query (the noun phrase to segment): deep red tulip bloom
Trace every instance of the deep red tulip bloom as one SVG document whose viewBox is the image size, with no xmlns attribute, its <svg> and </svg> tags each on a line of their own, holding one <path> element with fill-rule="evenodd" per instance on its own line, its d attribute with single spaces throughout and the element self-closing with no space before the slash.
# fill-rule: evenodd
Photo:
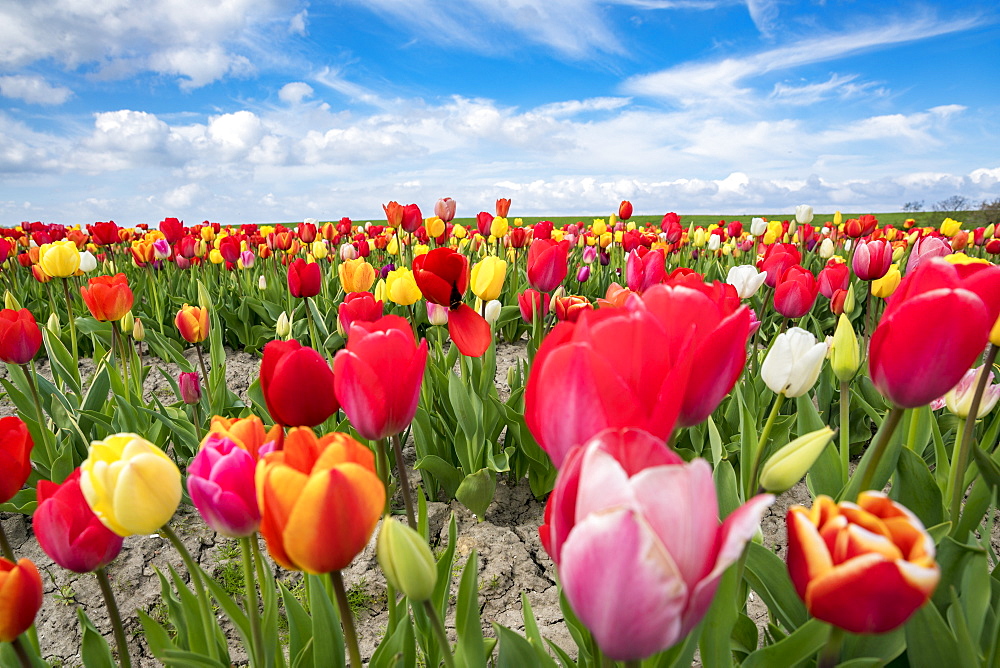
<svg viewBox="0 0 1000 668">
<path fill-rule="evenodd" d="M 676 328 L 693 325 L 694 335 L 689 351 L 694 371 L 688 379 L 677 421 L 677 427 L 688 427 L 703 422 L 733 388 L 745 366 L 747 345 L 751 330 L 751 314 L 749 308 L 742 305 L 733 286 L 719 282 L 710 284 L 685 282 L 684 284 L 669 286 L 654 286 L 643 295 L 641 303 L 665 325 Z"/>
<path fill-rule="evenodd" d="M 383 302 L 375 300 L 374 296 L 369 292 L 349 292 L 338 309 L 338 323 L 344 335 L 348 333 L 353 323 L 358 322 L 374 322 L 383 316 Z"/>
<path fill-rule="evenodd" d="M 532 235 L 534 239 L 551 239 L 551 234 L 554 226 L 551 221 L 540 221 L 532 227 Z"/>
<path fill-rule="evenodd" d="M 105 246 L 120 242 L 119 231 L 119 226 L 111 220 L 107 222 L 97 222 L 92 225 L 88 225 L 88 229 L 90 233 L 92 241 L 99 246 Z"/>
<path fill-rule="evenodd" d="M 872 336 L 869 355 L 869 371 L 876 388 L 896 406 L 910 408 L 926 405 L 955 386 L 987 345 L 990 331 L 1000 314 L 1000 267 L 976 264 L 956 266 L 937 258 L 924 261 L 914 272 L 907 274 L 889 299 L 884 313 Z"/>
<path fill-rule="evenodd" d="M 128 284 L 125 274 L 120 273 L 113 276 L 99 276 L 89 279 L 88 285 L 80 288 L 81 295 L 90 312 L 97 321 L 119 321 L 132 307 L 134 302 L 134 295 Z"/>
<path fill-rule="evenodd" d="M 420 291 L 429 302 L 449 307 L 448 329 L 452 340 L 464 356 L 479 357 L 487 350 L 492 340 L 490 326 L 482 316 L 462 301 L 469 284 L 469 259 L 452 248 L 438 248 L 415 258 L 413 262 L 414 277 Z"/>
<path fill-rule="evenodd" d="M 632 217 L 633 211 L 633 207 L 631 202 L 627 200 L 623 200 L 619 206 L 618 217 L 622 220 L 627 220 Z"/>
<path fill-rule="evenodd" d="M 186 233 L 183 222 L 175 218 L 167 218 L 159 222 L 159 229 L 164 235 L 167 241 L 172 245 L 181 239 Z"/>
<path fill-rule="evenodd" d="M 260 385 L 270 414 L 276 422 L 285 426 L 316 426 L 322 423 L 339 408 L 335 393 L 333 371 L 320 354 L 311 348 L 303 346 L 294 340 L 284 341 L 271 341 L 264 347 L 260 373 Z"/>
<path fill-rule="evenodd" d="M 662 218 L 660 226 L 663 232 L 668 232 L 669 229 L 675 228 L 680 229 L 680 216 L 674 212 L 668 212 Z M 676 243 L 677 239 L 667 242 L 671 243 Z"/>
<path fill-rule="evenodd" d="M 529 247 L 527 263 L 527 277 L 531 286 L 543 292 L 551 292 L 565 279 L 568 273 L 568 242 L 557 242 L 551 239 L 542 239 L 536 238 Z"/>
<path fill-rule="evenodd" d="M 510 227 L 508 234 L 508 239 L 511 247 L 518 249 L 523 248 L 526 244 L 528 240 L 528 232 L 525 228 L 515 227 Z"/>
<path fill-rule="evenodd" d="M 240 257 L 241 247 L 239 239 L 234 236 L 229 236 L 222 238 L 219 242 L 219 249 L 220 253 L 226 262 L 235 264 Z"/>
<path fill-rule="evenodd" d="M 42 343 L 42 334 L 34 317 L 28 309 L 23 308 L 17 311 L 10 309 L 0 309 L 0 360 L 10 364 L 27 364 L 37 353 Z"/>
<path fill-rule="evenodd" d="M 427 343 L 425 339 L 417 346 L 410 324 L 401 316 L 387 315 L 375 322 L 357 322 L 351 327 L 345 348 L 338 352 L 334 360 L 335 387 L 338 400 L 354 428 L 366 439 L 377 440 L 402 432 L 413 419 L 416 411 L 427 358 Z"/>
<path fill-rule="evenodd" d="M 478 233 L 487 239 L 490 235 L 490 230 L 494 216 L 488 212 L 482 211 L 477 214 L 477 224 L 476 222 Z"/>
<path fill-rule="evenodd" d="M 795 245 L 773 244 L 766 249 L 764 258 L 758 265 L 758 270 L 768 272 L 764 283 L 770 287 L 775 287 L 789 267 L 799 264 L 802 258 Z"/>
<path fill-rule="evenodd" d="M 810 311 L 818 295 L 819 287 L 817 280 L 808 270 L 798 265 L 794 265 L 786 270 L 775 290 L 774 299 L 774 307 L 782 316 L 792 319 L 801 317 Z"/>
<path fill-rule="evenodd" d="M 819 292 L 828 299 L 832 298 L 834 293 L 838 290 L 847 290 L 850 283 L 850 271 L 845 263 L 831 259 L 819 273 L 817 278 Z"/>
<path fill-rule="evenodd" d="M 51 559 L 65 569 L 80 573 L 92 572 L 109 564 L 116 558 L 122 548 L 123 538 L 106 527 L 90 508 L 81 490 L 79 469 L 75 469 L 61 485 L 45 480 L 40 480 L 37 487 L 38 505 L 33 517 L 33 531 L 41 547 Z"/>
<path fill-rule="evenodd" d="M 625 307 L 584 312 L 575 323 L 563 322 L 557 325 L 542 343 L 533 363 L 525 391 L 525 417 L 527 425 L 539 444 L 559 468 L 570 449 L 585 442 L 604 429 L 632 427 L 643 429 L 666 442 L 673 431 L 686 394 L 693 357 L 691 353 L 697 326 L 691 321 L 665 322 L 638 299 L 633 299 Z"/>
<path fill-rule="evenodd" d="M 309 263 L 303 258 L 296 258 L 288 267 L 287 277 L 289 289 L 293 297 L 312 297 L 317 295 L 320 291 L 322 278 L 319 263 Z"/>
<path fill-rule="evenodd" d="M 304 243 L 311 243 L 316 240 L 318 233 L 317 227 L 314 223 L 300 222 L 297 228 L 297 234 L 300 240 Z"/>
<path fill-rule="evenodd" d="M 403 214 L 401 224 L 404 230 L 412 234 L 424 224 L 423 217 L 418 205 L 410 203 L 403 207 Z"/>
<path fill-rule="evenodd" d="M 852 267 L 855 274 L 862 280 L 867 281 L 876 280 L 885 276 L 892 264 L 893 249 L 890 243 L 884 239 L 866 241 L 858 241 L 852 260 Z"/>
<path fill-rule="evenodd" d="M 21 419 L 15 416 L 0 418 L 0 503 L 5 503 L 21 490 L 31 472 L 31 451 L 33 447 L 33 441 L 26 425 Z"/>
</svg>

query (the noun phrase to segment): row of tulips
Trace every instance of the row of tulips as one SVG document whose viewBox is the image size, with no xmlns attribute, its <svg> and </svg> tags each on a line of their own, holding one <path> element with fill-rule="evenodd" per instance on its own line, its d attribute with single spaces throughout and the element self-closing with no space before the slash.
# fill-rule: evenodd
<svg viewBox="0 0 1000 668">
<path fill-rule="evenodd" d="M 1000 603 L 993 550 L 981 529 L 1000 485 L 999 420 L 986 419 L 999 390 L 989 381 L 1000 338 L 1000 270 L 986 261 L 993 229 L 962 236 L 954 220 L 934 230 L 880 229 L 872 216 L 813 227 L 811 210 L 801 206 L 794 221 L 682 229 L 677 216 L 666 215 L 657 231 L 613 220 L 561 229 L 507 225 L 508 202 L 477 219 L 478 235 L 452 224 L 453 202 L 441 201 L 436 219 L 422 220 L 418 208 L 386 205 L 388 228 L 305 222 L 295 231 L 190 227 L 168 220 L 139 240 L 98 223 L 87 238 L 69 232 L 32 252 L 41 228 L 14 237 L 28 259 L 6 265 L 10 307 L 0 313 L 0 356 L 11 368 L 3 386 L 17 407 L 6 500 L 63 530 L 62 557 L 87 555 L 100 580 L 123 535 L 159 531 L 169 537 L 185 474 L 191 499 L 214 531 L 243 539 L 248 593 L 239 604 L 225 597 L 187 556 L 193 603 L 176 622 L 201 631 L 154 648 L 161 662 L 226 662 L 227 646 L 208 606 L 211 597 L 238 626 L 254 665 L 342 662 L 295 638 L 277 652 L 276 608 L 300 610 L 321 635 L 339 618 L 351 663 L 361 663 L 340 576 L 331 575 L 332 597 L 321 580 L 309 579 L 309 613 L 275 585 L 270 563 L 254 551 L 259 530 L 275 565 L 316 575 L 340 572 L 367 543 L 398 485 L 408 523 L 383 520 L 377 553 L 390 586 L 390 623 L 372 664 L 423 654 L 428 664 L 479 664 L 487 659 L 475 598 L 475 558 L 460 579 L 454 648 L 442 632 L 455 538 L 438 561 L 429 552 L 423 493 L 411 500 L 401 449 L 411 425 L 418 469 L 429 490 L 444 489 L 482 516 L 500 473 L 528 477 L 535 493 L 550 494 L 540 538 L 558 569 L 581 666 L 611 660 L 684 666 L 699 648 L 704 665 L 786 665 L 815 658 L 819 666 L 866 657 L 888 662 L 904 654 L 911 665 L 956 656 L 985 664 L 997 657 Z M 773 498 L 805 477 L 816 502 L 789 510 L 787 569 L 752 538 Z M 7 553 L 12 602 L 7 639 L 23 664 L 37 648 L 19 638 L 34 618 L 37 571 Z M 178 381 L 176 405 L 143 397 L 143 339 L 156 355 L 188 365 L 178 342 L 195 345 L 201 373 L 186 371 Z M 263 353 L 260 375 L 246 406 L 225 387 L 223 346 L 256 328 Z M 508 374 L 511 396 L 501 403 L 493 383 L 494 340 L 526 335 L 531 363 Z M 499 660 L 554 665 L 524 608 L 527 639 L 498 626 Z M 79 290 L 88 318 L 70 291 L 90 243 L 99 243 L 103 266 L 125 271 L 89 279 Z M 750 588 L 762 597 L 773 615 L 764 639 L 748 635 L 746 604 Z M 80 346 L 100 360 L 92 379 L 79 378 Z M 32 360 L 44 344 L 54 382 L 36 377 Z M 55 562 L 60 551 L 40 529 L 39 541 Z M 47 276 L 62 277 L 63 300 L 56 299 Z M 145 617 L 147 640 L 163 636 Z M 622 203 L 617 216 L 631 218 L 631 204 Z"/>
</svg>

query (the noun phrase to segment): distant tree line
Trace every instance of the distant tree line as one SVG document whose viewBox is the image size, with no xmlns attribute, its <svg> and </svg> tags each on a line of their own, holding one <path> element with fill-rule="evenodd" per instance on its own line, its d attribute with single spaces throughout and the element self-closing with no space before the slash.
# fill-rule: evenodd
<svg viewBox="0 0 1000 668">
<path fill-rule="evenodd" d="M 1000 224 L 1000 196 L 990 200 L 984 200 L 977 206 L 967 197 L 960 195 L 952 195 L 933 204 L 932 211 L 942 217 L 950 217 L 960 220 L 970 226 L 987 225 L 991 223 Z M 922 218 L 931 218 L 930 213 L 924 213 L 925 202 L 923 200 L 906 202 L 902 208 L 903 212 L 918 214 L 923 213 Z"/>
</svg>

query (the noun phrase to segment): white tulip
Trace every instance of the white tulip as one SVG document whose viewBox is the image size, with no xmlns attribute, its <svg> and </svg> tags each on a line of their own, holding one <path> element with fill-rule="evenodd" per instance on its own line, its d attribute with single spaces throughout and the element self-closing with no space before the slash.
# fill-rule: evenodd
<svg viewBox="0 0 1000 668">
<path fill-rule="evenodd" d="M 756 237 L 763 235 L 767 231 L 768 223 L 762 218 L 756 217 L 752 218 L 750 230 L 752 235 Z"/>
<path fill-rule="evenodd" d="M 738 265 L 730 268 L 727 275 L 726 282 L 735 287 L 740 299 L 747 299 L 753 296 L 765 281 L 767 276 L 767 272 L 759 272 L 755 266 L 751 265 Z"/>
<path fill-rule="evenodd" d="M 818 342 L 813 334 L 801 328 L 793 327 L 778 336 L 761 367 L 761 376 L 768 387 L 777 394 L 784 393 L 787 398 L 794 398 L 806 393 L 815 383 L 821 370 L 827 351 L 827 345 L 825 341 Z"/>
<path fill-rule="evenodd" d="M 808 205 L 797 205 L 795 213 L 795 218 L 798 223 L 803 224 L 810 224 L 814 216 L 812 207 Z"/>
<path fill-rule="evenodd" d="M 89 273 L 97 268 L 97 258 L 88 250 L 80 253 L 80 265 L 79 270 L 84 273 Z"/>
</svg>

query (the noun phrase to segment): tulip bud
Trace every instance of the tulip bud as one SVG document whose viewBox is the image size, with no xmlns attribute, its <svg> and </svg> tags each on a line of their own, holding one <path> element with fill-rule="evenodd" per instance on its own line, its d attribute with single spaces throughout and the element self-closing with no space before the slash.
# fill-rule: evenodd
<svg viewBox="0 0 1000 668">
<path fill-rule="evenodd" d="M 140 342 L 144 340 L 145 336 L 145 329 L 142 323 L 140 318 L 135 318 L 132 330 L 132 336 L 135 341 Z"/>
<path fill-rule="evenodd" d="M 288 339 L 291 334 L 291 321 L 286 311 L 283 311 L 279 316 L 276 322 L 275 328 L 277 337 L 281 339 Z"/>
<path fill-rule="evenodd" d="M 199 403 L 201 399 L 201 386 L 197 372 L 184 372 L 179 374 L 178 381 L 179 392 L 184 403 L 190 405 Z"/>
<path fill-rule="evenodd" d="M 97 268 L 97 261 L 95 256 L 89 250 L 81 252 L 81 257 L 79 271 L 87 274 Z"/>
<path fill-rule="evenodd" d="M 427 543 L 418 532 L 386 515 L 383 519 L 376 546 L 376 554 L 378 562 L 387 580 L 412 602 L 417 603 L 428 600 L 432 594 L 437 581 L 437 569 L 433 555 Z"/>
<path fill-rule="evenodd" d="M 53 336 L 58 336 L 62 330 L 62 326 L 59 322 L 59 314 L 54 311 L 49 314 L 49 318 L 45 323 L 45 328 L 49 330 L 49 334 Z"/>
<path fill-rule="evenodd" d="M 263 291 L 267 289 L 267 283 L 265 275 L 260 275 L 258 282 L 258 290 Z"/>
<path fill-rule="evenodd" d="M 433 303 L 428 301 L 426 305 L 428 320 L 431 325 L 440 326 L 446 326 L 448 323 L 448 307 L 443 305 Z"/>
<path fill-rule="evenodd" d="M 125 314 L 120 320 L 122 332 L 126 334 L 131 334 L 133 330 L 135 322 L 135 318 L 131 310 L 128 310 Z"/>
<path fill-rule="evenodd" d="M 860 366 L 860 353 L 858 339 L 849 319 L 846 315 L 841 314 L 833 338 L 831 350 L 831 366 L 838 379 L 845 382 L 853 378 Z"/>
<path fill-rule="evenodd" d="M 830 427 L 826 426 L 821 429 L 804 435 L 792 441 L 780 449 L 769 458 L 762 469 L 759 482 L 762 487 L 769 492 L 779 494 L 793 487 L 809 470 L 832 439 L 835 433 Z"/>
<path fill-rule="evenodd" d="M 808 205 L 797 205 L 795 213 L 795 221 L 800 224 L 808 224 L 812 222 L 814 216 L 812 207 Z"/>
<path fill-rule="evenodd" d="M 967 417 L 971 409 L 971 405 L 980 376 L 985 368 L 981 366 L 977 368 L 968 370 L 959 383 L 945 394 L 944 398 L 947 409 L 962 419 Z M 977 413 L 977 419 L 981 419 L 991 411 L 1000 399 L 1000 384 L 993 383 L 993 372 L 989 370 L 987 381 Z"/>
<path fill-rule="evenodd" d="M 834 226 L 839 227 L 842 223 L 843 218 L 840 211 L 836 211 L 833 218 L 833 222 Z"/>
<path fill-rule="evenodd" d="M 767 231 L 768 227 L 767 222 L 762 218 L 756 217 L 751 220 L 751 234 L 756 237 L 763 235 Z"/>
<path fill-rule="evenodd" d="M 10 291 L 5 291 L 4 302 L 5 308 L 16 311 L 22 309 L 18 301 Z"/>
<path fill-rule="evenodd" d="M 493 299 L 486 303 L 483 313 L 484 317 L 491 327 L 495 324 L 499 317 L 501 312 L 502 305 L 499 300 Z"/>
<path fill-rule="evenodd" d="M 825 260 L 830 258 L 834 255 L 835 249 L 834 241 L 828 237 L 823 239 L 820 245 L 819 252 L 820 257 Z"/>
</svg>

